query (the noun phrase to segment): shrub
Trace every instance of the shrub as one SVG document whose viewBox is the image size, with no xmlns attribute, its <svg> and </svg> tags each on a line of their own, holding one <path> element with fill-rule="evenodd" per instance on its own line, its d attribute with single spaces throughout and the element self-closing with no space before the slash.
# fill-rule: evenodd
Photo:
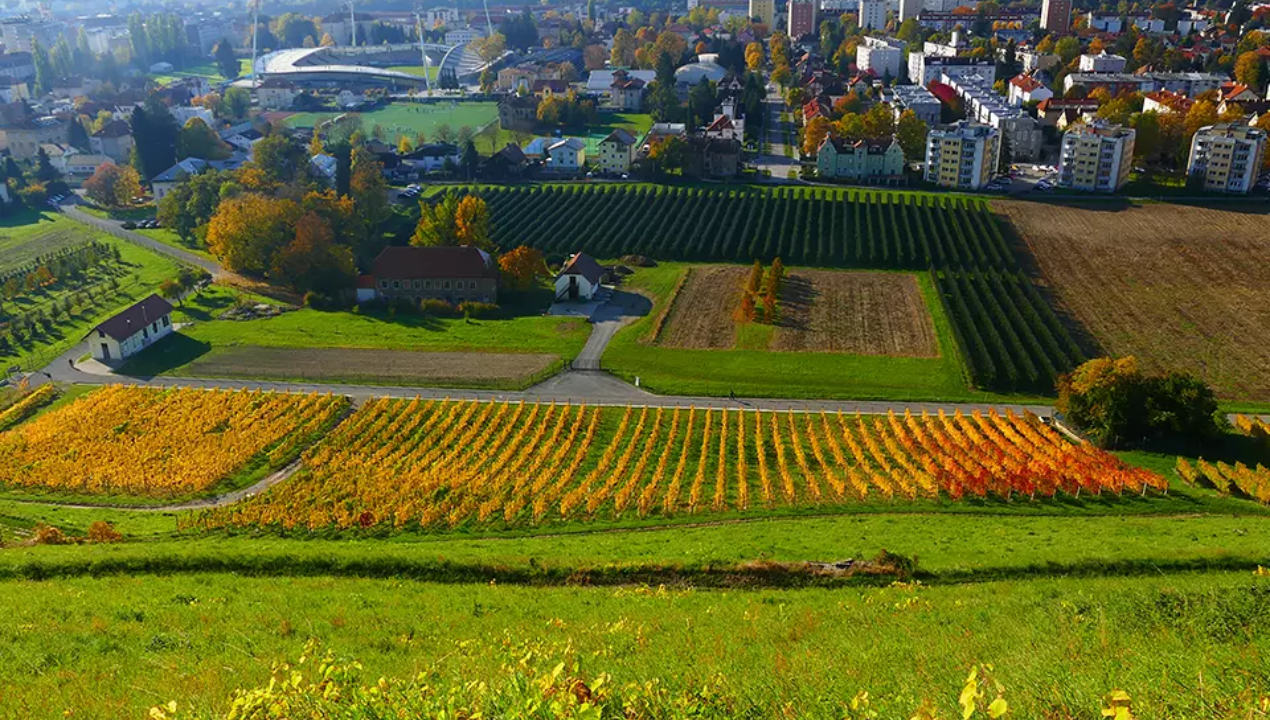
<svg viewBox="0 0 1270 720">
<path fill-rule="evenodd" d="M 458 305 L 458 312 L 467 317 L 485 319 L 497 317 L 501 312 L 500 306 L 496 304 L 474 301 L 464 301 Z"/>
<path fill-rule="evenodd" d="M 88 530 L 87 536 L 88 542 L 99 543 L 112 543 L 122 541 L 122 535 L 116 531 L 111 523 L 99 520 L 91 524 Z"/>
<path fill-rule="evenodd" d="M 435 299 L 426 299 L 420 302 L 420 309 L 424 314 L 436 317 L 458 317 L 459 313 L 457 308 L 453 305 L 444 301 Z"/>
<path fill-rule="evenodd" d="M 68 538 L 63 534 L 61 530 L 53 526 L 41 524 L 36 527 L 32 540 L 35 545 L 61 545 L 69 542 Z"/>
</svg>

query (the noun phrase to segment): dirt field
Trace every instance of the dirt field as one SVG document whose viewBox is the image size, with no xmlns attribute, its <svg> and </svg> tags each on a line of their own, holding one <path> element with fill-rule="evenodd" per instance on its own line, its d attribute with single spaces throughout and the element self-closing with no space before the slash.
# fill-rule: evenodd
<svg viewBox="0 0 1270 720">
<path fill-rule="evenodd" d="M 188 371 L 196 376 L 232 378 L 273 378 L 283 380 L 359 381 L 373 379 L 379 384 L 412 383 L 447 384 L 513 384 L 546 370 L 558 357 L 548 354 L 414 352 L 390 350 L 325 348 L 273 348 L 244 346 L 209 355 L 192 363 Z"/>
<path fill-rule="evenodd" d="M 797 351 L 926 357 L 938 357 L 938 344 L 930 316 L 925 307 L 916 279 L 912 275 L 868 272 L 844 272 L 792 269 L 782 292 L 778 322 L 768 349 L 775 351 Z M 736 346 L 736 326 L 733 316 L 750 269 L 743 266 L 695 266 L 675 302 L 660 340 L 662 346 L 699 349 L 730 349 Z"/>
<path fill-rule="evenodd" d="M 837 352 L 854 354 L 920 357 L 938 357 L 938 345 L 932 320 L 925 306 L 915 277 L 911 274 L 806 270 L 794 270 L 788 277 L 781 298 L 779 319 L 771 349 L 781 351 Z"/>
<path fill-rule="evenodd" d="M 732 316 L 739 304 L 743 287 L 750 271 L 748 266 L 694 266 L 688 279 L 678 294 L 660 339 L 660 344 L 667 347 L 702 349 L 729 349 L 735 345 L 736 325 Z"/>
<path fill-rule="evenodd" d="M 1033 251 L 1045 280 L 1063 309 L 1079 321 L 1110 356 L 1136 355 L 1145 370 L 1188 370 L 1211 383 L 1224 398 L 1270 401 L 1270 208 L 1210 209 L 1159 204 L 1131 207 L 1092 205 L 1087 208 L 999 201 L 994 206 L 1009 217 Z"/>
</svg>

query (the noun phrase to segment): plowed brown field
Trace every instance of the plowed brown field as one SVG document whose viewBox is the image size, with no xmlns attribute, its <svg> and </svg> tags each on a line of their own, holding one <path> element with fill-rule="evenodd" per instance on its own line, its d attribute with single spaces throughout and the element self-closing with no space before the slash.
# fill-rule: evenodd
<svg viewBox="0 0 1270 720">
<path fill-rule="evenodd" d="M 923 357 L 937 357 L 939 350 L 933 325 L 914 275 L 895 273 L 797 270 L 789 271 L 781 296 L 778 321 L 769 349 L 775 351 L 799 351 Z M 662 346 L 699 349 L 730 349 L 736 346 L 736 327 L 734 316 L 750 268 L 742 266 L 696 266 L 680 291 L 659 342 Z"/>
<path fill-rule="evenodd" d="M 1187 370 L 1210 382 L 1224 398 L 1270 401 L 1270 210 L 1264 206 L 1214 209 L 1158 204 L 1128 207 L 1097 205 L 1082 207 L 999 201 L 993 206 L 1012 221 L 1037 259 L 1041 273 L 1061 305 L 1093 335 L 1106 353 L 1115 356 L 1135 355 L 1146 370 Z"/>
</svg>

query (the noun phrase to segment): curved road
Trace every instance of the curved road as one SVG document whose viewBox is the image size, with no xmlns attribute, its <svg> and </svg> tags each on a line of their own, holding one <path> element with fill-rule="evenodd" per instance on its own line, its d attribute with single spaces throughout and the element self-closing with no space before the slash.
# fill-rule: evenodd
<svg viewBox="0 0 1270 720">
<path fill-rule="evenodd" d="M 204 269 L 215 277 L 227 277 L 231 274 L 214 261 L 178 248 L 173 247 L 141 234 L 124 229 L 121 222 L 97 217 L 87 213 L 72 205 L 63 205 L 58 208 L 65 216 L 158 253 Z"/>
</svg>

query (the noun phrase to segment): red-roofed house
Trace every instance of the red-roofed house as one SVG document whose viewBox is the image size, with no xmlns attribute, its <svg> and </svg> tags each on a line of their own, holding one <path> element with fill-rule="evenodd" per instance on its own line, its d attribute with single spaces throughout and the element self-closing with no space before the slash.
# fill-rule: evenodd
<svg viewBox="0 0 1270 720">
<path fill-rule="evenodd" d="M 1184 95 L 1165 90 L 1144 94 L 1143 112 L 1154 111 L 1160 114 L 1165 114 L 1173 112 L 1187 113 L 1196 101 Z"/>
<path fill-rule="evenodd" d="M 384 249 L 373 261 L 370 277 L 375 297 L 393 300 L 406 300 L 417 302 L 428 299 L 441 300 L 454 304 L 465 301 L 497 302 L 498 286 L 498 268 L 492 257 L 488 253 L 473 247 L 434 247 L 392 246 Z M 362 298 L 364 281 L 358 281 L 358 299 Z"/>
<path fill-rule="evenodd" d="M 804 124 L 808 123 L 816 117 L 824 117 L 828 118 L 830 114 L 830 110 L 820 99 L 815 99 L 807 102 L 803 106 L 803 118 Z"/>
<path fill-rule="evenodd" d="M 743 131 L 738 126 L 729 115 L 724 114 L 715 119 L 705 130 L 706 137 L 717 139 L 723 139 L 727 140 L 731 139 L 742 140 Z"/>
<path fill-rule="evenodd" d="M 1229 102 L 1252 101 L 1263 99 L 1252 89 L 1246 85 L 1234 82 L 1226 82 L 1221 85 L 1219 89 L 1221 101 Z"/>
<path fill-rule="evenodd" d="M 1051 90 L 1033 76 L 1026 74 L 1021 74 L 1009 80 L 1008 89 L 1008 99 L 1011 104 L 1018 106 L 1031 102 L 1039 102 L 1053 98 L 1055 94 Z"/>
<path fill-rule="evenodd" d="M 639 112 L 642 108 L 643 97 L 646 83 L 642 79 L 629 77 L 625 71 L 619 70 L 613 73 L 613 81 L 610 87 L 612 105 L 619 109 L 630 112 Z"/>
</svg>

